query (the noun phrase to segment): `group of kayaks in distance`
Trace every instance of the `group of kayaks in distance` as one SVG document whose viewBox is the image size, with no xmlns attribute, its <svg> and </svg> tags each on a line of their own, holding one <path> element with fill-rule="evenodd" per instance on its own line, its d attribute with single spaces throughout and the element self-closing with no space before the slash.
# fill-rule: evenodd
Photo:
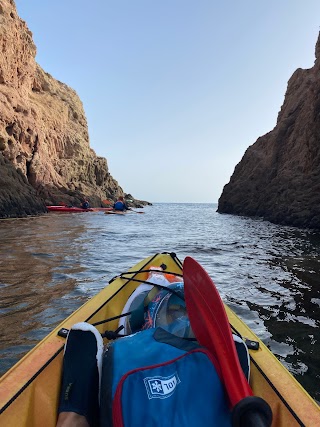
<svg viewBox="0 0 320 427">
<path fill-rule="evenodd" d="M 61 205 L 58 205 L 54 206 L 46 206 L 49 212 L 74 212 L 78 213 L 85 212 L 107 211 L 111 211 L 114 209 L 110 207 L 109 208 L 105 207 L 89 208 L 84 209 L 80 207 L 70 206 Z"/>
<path fill-rule="evenodd" d="M 130 211 L 137 213 L 145 213 L 141 211 L 135 211 L 127 206 L 125 202 L 123 197 L 119 197 L 117 201 L 114 203 L 112 207 L 90 207 L 88 200 L 84 200 L 80 207 L 72 206 L 61 205 L 47 206 L 46 207 L 49 212 L 58 212 L 65 213 L 67 212 L 72 213 L 95 212 L 103 211 L 107 214 L 118 214 L 122 215 Z M 108 201 L 109 204 L 112 203 Z"/>
</svg>

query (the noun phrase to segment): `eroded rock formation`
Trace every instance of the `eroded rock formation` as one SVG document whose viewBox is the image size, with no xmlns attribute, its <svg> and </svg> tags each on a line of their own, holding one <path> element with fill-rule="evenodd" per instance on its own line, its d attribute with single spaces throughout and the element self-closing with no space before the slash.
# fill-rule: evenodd
<svg viewBox="0 0 320 427">
<path fill-rule="evenodd" d="M 315 48 L 316 58 L 314 66 L 310 69 L 297 69 L 289 80 L 284 102 L 278 115 L 276 126 L 272 131 L 261 137 L 251 146 L 247 150 L 242 159 L 235 169 L 230 181 L 224 188 L 218 204 L 218 212 L 251 216 L 259 216 L 276 223 L 290 225 L 305 228 L 313 228 L 320 229 L 320 34 Z"/>
<path fill-rule="evenodd" d="M 90 148 L 87 123 L 82 103 L 74 90 L 50 76 L 35 62 L 36 48 L 31 33 L 26 24 L 19 17 L 13 0 L 0 0 L 0 153 L 19 171 L 18 175 L 10 173 L 4 178 L 10 168 L 0 161 L 0 172 L 3 178 L 0 188 L 0 200 L 9 202 L 10 187 L 15 188 L 14 180 L 18 177 L 25 176 L 25 186 L 31 185 L 40 199 L 46 204 L 55 204 L 59 203 L 78 204 L 83 196 L 88 197 L 92 205 L 100 205 L 101 201 L 123 193 L 122 189 L 109 173 L 106 159 L 97 156 L 94 151 Z M 38 202 L 29 206 L 26 198 L 22 198 L 21 202 L 27 210 L 33 205 L 32 212 L 36 213 Z M 13 216 L 9 208 L 8 215 L 0 214 L 2 216 Z M 19 203 L 19 197 L 14 203 Z M 3 182 L 7 183 L 5 188 Z"/>
</svg>

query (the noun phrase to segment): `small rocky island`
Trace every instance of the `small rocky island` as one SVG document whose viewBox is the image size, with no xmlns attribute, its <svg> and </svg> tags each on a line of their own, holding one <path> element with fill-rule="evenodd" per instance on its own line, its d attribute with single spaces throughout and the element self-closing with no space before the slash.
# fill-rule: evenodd
<svg viewBox="0 0 320 427">
<path fill-rule="evenodd" d="M 88 198 L 92 206 L 101 206 L 104 199 L 115 200 L 118 195 L 126 196 L 117 181 L 110 175 L 106 158 L 98 157 L 90 147 L 87 123 L 82 103 L 75 91 L 45 72 L 35 61 L 36 49 L 31 32 L 24 21 L 20 19 L 13 0 L 7 0 L 0 3 L 0 39 L 2 48 L 0 54 L 0 218 L 33 215 L 46 212 L 46 205 L 64 204 L 79 206 L 83 197 Z M 131 206 L 141 206 L 149 203 L 135 200 L 131 195 L 127 195 L 127 200 L 132 200 Z"/>
<path fill-rule="evenodd" d="M 320 229 L 320 35 L 316 45 L 315 54 L 316 58 L 314 66 L 310 69 L 297 69 L 289 80 L 284 102 L 278 115 L 276 126 L 272 131 L 261 137 L 251 146 L 247 150 L 242 159 L 235 169 L 230 181 L 224 188 L 218 204 L 218 212 L 240 215 L 261 217 L 275 223 L 305 228 Z"/>
</svg>

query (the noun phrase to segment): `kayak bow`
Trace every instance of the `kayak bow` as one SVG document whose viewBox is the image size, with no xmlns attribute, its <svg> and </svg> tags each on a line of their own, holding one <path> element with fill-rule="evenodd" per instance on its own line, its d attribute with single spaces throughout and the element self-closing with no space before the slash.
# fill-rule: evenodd
<svg viewBox="0 0 320 427">
<path fill-rule="evenodd" d="M 60 387 L 65 332 L 75 323 L 84 321 L 95 325 L 102 334 L 106 328 L 110 331 L 116 331 L 119 326 L 119 317 L 128 300 L 138 286 L 146 282 L 149 274 L 155 267 L 164 269 L 165 274 L 182 275 L 182 263 L 174 253 L 158 253 L 141 261 L 126 272 L 110 280 L 108 285 L 59 325 L 45 338 L 28 353 L 0 379 L 0 425 L 8 427 L 38 427 L 42 426 L 55 427 L 56 423 L 58 402 Z M 247 325 L 244 324 L 228 306 L 224 305 L 231 329 L 239 334 L 247 340 L 257 343 L 254 350 L 249 348 L 251 367 L 250 385 L 253 395 L 265 400 L 271 408 L 273 415 L 272 427 L 288 427 L 305 426 L 314 427 L 320 424 L 320 410 L 317 404 Z"/>
</svg>

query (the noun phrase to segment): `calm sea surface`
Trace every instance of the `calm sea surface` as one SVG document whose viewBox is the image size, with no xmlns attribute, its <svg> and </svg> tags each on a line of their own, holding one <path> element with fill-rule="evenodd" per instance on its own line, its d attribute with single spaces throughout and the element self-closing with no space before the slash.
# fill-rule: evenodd
<svg viewBox="0 0 320 427">
<path fill-rule="evenodd" d="M 0 375 L 7 370 L 61 321 L 105 286 L 109 279 L 129 268 L 142 259 L 157 252 L 175 252 L 182 261 L 189 254 L 203 265 L 216 284 L 224 300 L 254 331 L 270 348 L 314 398 L 320 401 L 320 293 L 320 233 L 279 226 L 259 220 L 220 214 L 216 213 L 217 204 L 156 204 L 144 209 L 145 215 L 131 214 L 126 216 L 106 215 L 102 212 L 74 214 L 47 214 L 41 217 L 0 221 Z"/>
</svg>

